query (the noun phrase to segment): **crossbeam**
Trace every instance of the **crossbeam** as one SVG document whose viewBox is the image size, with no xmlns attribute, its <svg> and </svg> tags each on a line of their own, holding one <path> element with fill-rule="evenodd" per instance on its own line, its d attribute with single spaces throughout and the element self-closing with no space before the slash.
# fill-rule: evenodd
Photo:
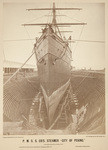
<svg viewBox="0 0 108 150">
<path fill-rule="evenodd" d="M 61 26 L 63 25 L 58 25 L 58 27 L 70 27 L 70 25 L 65 26 L 67 25 L 65 25 Z M 41 27 L 45 27 L 47 25 L 41 25 Z"/>
<path fill-rule="evenodd" d="M 72 32 L 71 33 L 74 31 L 59 31 L 61 32 L 65 33 L 63 32 L 70 32 L 68 33 Z M 56 31 L 57 33 L 59 32 L 57 31 Z M 41 33 L 43 32 L 38 32 Z"/>
<path fill-rule="evenodd" d="M 72 31 L 59 31 L 62 32 L 74 32 Z"/>
<path fill-rule="evenodd" d="M 55 10 L 82 10 L 82 8 L 55 8 Z M 34 10 L 53 10 L 53 8 L 35 8 L 33 9 L 25 9 L 29 11 Z"/>
<path fill-rule="evenodd" d="M 58 16 L 67 16 L 65 15 L 55 15 Z M 47 16 L 54 16 L 52 15 L 44 15 Z"/>
<path fill-rule="evenodd" d="M 54 25 L 86 25 L 88 23 L 57 23 Z M 34 24 L 21 24 L 24 26 L 33 26 L 38 25 L 36 26 L 40 25 L 38 26 L 43 25 L 51 25 L 47 23 L 36 23 Z"/>
</svg>

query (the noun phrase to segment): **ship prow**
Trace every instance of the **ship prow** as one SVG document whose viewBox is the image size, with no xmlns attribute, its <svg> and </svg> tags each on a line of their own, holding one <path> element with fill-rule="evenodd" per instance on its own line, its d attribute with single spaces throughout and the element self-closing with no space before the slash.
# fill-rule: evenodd
<svg viewBox="0 0 108 150">
<path fill-rule="evenodd" d="M 71 52 L 67 44 L 58 36 L 54 33 L 50 25 L 47 29 L 43 29 L 45 30 L 42 36 L 38 39 L 37 44 L 35 49 L 36 55 L 36 57 L 38 61 L 37 65 L 38 67 L 38 71 L 40 82 L 46 92 L 47 96 L 49 96 L 55 91 L 63 85 L 69 80 L 70 76 L 70 72 L 71 66 L 70 61 L 71 63 L 71 56 L 70 54 Z"/>
</svg>

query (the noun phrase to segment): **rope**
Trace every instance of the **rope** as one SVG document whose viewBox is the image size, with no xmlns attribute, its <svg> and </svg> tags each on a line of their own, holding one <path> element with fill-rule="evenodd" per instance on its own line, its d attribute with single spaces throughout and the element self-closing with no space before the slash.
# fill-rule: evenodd
<svg viewBox="0 0 108 150">
<path fill-rule="evenodd" d="M 35 18 L 25 23 L 25 24 L 28 23 L 32 22 L 41 18 L 45 17 L 45 15 L 42 15 L 42 16 Z M 47 15 L 47 14 L 46 13 L 46 15 Z"/>
<path fill-rule="evenodd" d="M 50 13 L 52 16 L 52 11 L 49 11 L 47 21 L 47 25 L 51 20 Z M 50 3 L 50 7 L 51 9 L 51 5 Z"/>
<path fill-rule="evenodd" d="M 85 76 L 87 77 L 85 77 L 81 80 L 79 84 L 76 88 L 76 90 L 77 90 L 79 86 L 83 83 L 85 79 L 89 76 L 90 72 Z"/>
<path fill-rule="evenodd" d="M 61 33 L 59 33 L 62 39 L 62 35 L 65 36 L 63 32 L 61 36 Z M 58 10 L 58 13 L 60 15 L 60 11 Z M 62 22 L 62 19 L 60 18 L 60 22 Z M 59 30 L 59 28 L 58 28 L 58 31 L 60 32 Z M 57 17 L 57 20 L 59 22 Z M 64 32 L 64 29 L 63 29 Z M 58 27 L 58 26 L 57 26 Z"/>
<path fill-rule="evenodd" d="M 80 33 L 78 42 L 77 43 L 74 49 L 73 50 L 73 56 L 77 47 L 82 34 L 84 28 L 84 24 L 83 26 Z"/>
<path fill-rule="evenodd" d="M 19 41 L 23 41 L 32 40 L 36 40 L 33 38 L 31 39 L 18 39 L 12 40 L 14 39 L 10 40 L 12 39 L 8 40 L 4 40 L 4 42 L 12 42 L 16 41 L 14 42 Z"/>
<path fill-rule="evenodd" d="M 31 38 L 28 31 L 27 30 L 25 26 L 24 27 L 24 28 L 29 38 L 29 39 L 31 39 Z M 32 41 L 30 40 L 31 42 L 32 46 L 33 45 Z"/>
<path fill-rule="evenodd" d="M 79 22 L 83 22 L 74 18 L 68 17 L 70 16 L 65 15 L 66 17 Z"/>
<path fill-rule="evenodd" d="M 105 43 L 105 41 L 100 41 L 94 40 L 96 41 L 90 40 L 82 40 L 72 39 L 72 42 L 76 41 L 83 42 L 87 42 L 88 44 L 88 42 L 101 43 Z M 24 41 L 31 40 L 35 40 L 35 38 L 31 38 L 33 39 L 18 39 L 12 40 L 14 39 L 10 40 L 12 39 L 8 40 L 4 40 L 4 42 L 12 42 L 16 41 L 14 42 L 19 41 Z M 63 29 L 63 31 L 64 31 L 64 30 Z M 62 34 L 63 34 L 63 33 L 62 32 Z M 71 44 L 71 41 L 70 42 Z"/>
<path fill-rule="evenodd" d="M 73 41 L 84 42 L 90 42 L 101 43 L 105 43 L 105 41 L 98 41 L 94 40 L 96 41 L 90 40 L 81 40 L 73 39 Z"/>
</svg>

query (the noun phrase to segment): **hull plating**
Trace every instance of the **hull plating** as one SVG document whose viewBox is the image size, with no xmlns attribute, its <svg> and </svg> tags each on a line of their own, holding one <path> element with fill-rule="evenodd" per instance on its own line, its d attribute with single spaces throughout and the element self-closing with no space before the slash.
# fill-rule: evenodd
<svg viewBox="0 0 108 150">
<path fill-rule="evenodd" d="M 55 36 L 48 35 L 45 39 L 40 41 L 37 47 L 38 47 L 36 51 L 36 55 L 38 62 L 37 64 L 38 68 L 38 72 L 40 80 L 41 85 L 42 85 L 45 90 L 47 94 L 47 96 L 49 96 L 60 87 L 66 83 L 69 79 L 70 77 L 70 73 L 71 65 L 70 67 L 71 59 L 71 53 L 65 43 L 60 41 L 56 38 L 53 37 Z"/>
</svg>

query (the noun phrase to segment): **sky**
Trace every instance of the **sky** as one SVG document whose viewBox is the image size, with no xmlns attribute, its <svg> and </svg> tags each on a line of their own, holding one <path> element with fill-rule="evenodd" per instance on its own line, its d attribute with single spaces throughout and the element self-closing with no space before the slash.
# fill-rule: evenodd
<svg viewBox="0 0 108 150">
<path fill-rule="evenodd" d="M 41 31 L 42 27 L 36 26 L 32 26 L 26 27 L 22 26 L 22 24 L 27 23 L 38 23 L 51 22 L 51 17 L 48 17 L 49 13 L 51 16 L 51 11 L 26 11 L 27 8 L 37 8 L 52 7 L 52 3 L 46 2 L 41 3 L 41 1 L 39 1 L 35 3 L 4 3 L 3 9 L 4 13 L 3 17 L 4 21 L 3 37 L 4 39 L 3 46 L 4 44 L 4 59 L 23 63 L 30 55 L 32 53 L 33 47 L 35 40 L 20 40 L 23 39 L 34 39 L 41 36 Z M 64 35 L 67 39 L 70 35 L 73 39 L 80 40 L 101 41 L 105 41 L 105 23 L 104 4 L 102 3 L 76 3 L 66 2 L 62 3 L 58 2 L 56 2 L 56 7 L 64 7 L 68 8 L 71 7 L 75 7 L 82 8 L 82 10 L 78 11 L 79 10 L 63 11 L 57 11 L 56 13 L 59 15 L 66 15 L 64 16 L 58 16 L 57 18 L 57 22 L 85 22 L 88 24 L 84 26 L 75 26 L 60 28 L 61 31 L 73 31 L 69 33 L 65 33 L 65 35 Z M 75 66 L 76 68 L 99 69 L 103 69 L 105 66 L 105 43 L 95 42 L 76 42 L 70 44 L 70 47 L 72 51 L 72 66 Z M 35 56 L 33 56 L 31 60 L 27 63 L 35 65 L 36 63 Z"/>
</svg>

